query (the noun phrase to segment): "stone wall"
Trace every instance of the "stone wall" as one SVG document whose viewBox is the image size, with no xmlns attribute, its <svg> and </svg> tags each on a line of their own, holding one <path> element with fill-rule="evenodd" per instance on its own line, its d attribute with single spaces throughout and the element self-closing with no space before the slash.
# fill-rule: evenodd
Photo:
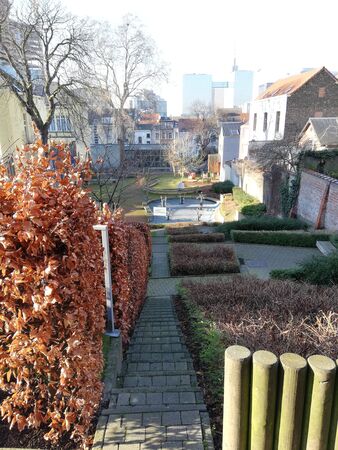
<svg viewBox="0 0 338 450">
<path fill-rule="evenodd" d="M 297 211 L 298 217 L 303 219 L 313 225 L 315 225 L 319 217 L 321 206 L 323 206 L 322 213 L 320 220 L 320 226 L 330 230 L 338 230 L 338 180 L 315 172 L 306 170 L 302 172 Z"/>
</svg>

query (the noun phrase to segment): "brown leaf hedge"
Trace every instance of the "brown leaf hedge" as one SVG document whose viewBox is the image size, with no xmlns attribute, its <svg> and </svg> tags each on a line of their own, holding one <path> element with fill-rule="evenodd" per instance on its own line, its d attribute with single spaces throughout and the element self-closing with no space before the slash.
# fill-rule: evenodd
<svg viewBox="0 0 338 450">
<path fill-rule="evenodd" d="M 0 320 L 0 388 L 8 394 L 1 406 L 1 416 L 21 430 L 27 426 L 34 427 L 44 426 L 50 428 L 45 438 L 55 440 L 64 432 L 71 431 L 71 436 L 76 439 L 83 437 L 100 402 L 102 388 L 100 375 L 103 365 L 101 342 L 105 324 L 105 298 L 102 273 L 98 268 L 101 264 L 102 251 L 98 234 L 93 229 L 96 219 L 96 207 L 88 195 L 81 187 L 81 176 L 89 168 L 85 165 L 72 167 L 69 151 L 61 144 L 49 150 L 38 145 L 27 147 L 18 155 L 17 175 L 9 181 L 1 168 L 0 193 L 0 259 L 1 263 Z"/>
<path fill-rule="evenodd" d="M 232 273 L 239 272 L 239 265 L 233 248 L 221 244 L 202 244 L 180 243 L 174 243 L 170 245 L 170 255 L 169 253 L 171 275 L 177 276 L 184 275 L 198 275 L 209 274 Z"/>
<path fill-rule="evenodd" d="M 0 167 L 0 261 L 1 265 L 0 318 L 0 389 L 6 394 L 0 409 L 1 417 L 20 430 L 27 427 L 45 429 L 45 439 L 55 442 L 66 433 L 81 447 L 88 445 L 88 430 L 100 404 L 102 393 L 101 375 L 103 367 L 102 341 L 106 320 L 106 304 L 103 275 L 102 249 L 100 235 L 92 226 L 98 222 L 108 223 L 111 250 L 113 289 L 117 326 L 121 331 L 123 341 L 127 342 L 145 296 L 151 250 L 149 228 L 142 224 L 126 224 L 117 218 L 100 213 L 88 193 L 82 186 L 82 181 L 89 173 L 89 163 L 72 163 L 69 150 L 65 145 L 55 145 L 49 148 L 36 143 L 18 152 L 16 164 L 16 177 L 9 179 L 4 168 Z"/>
<path fill-rule="evenodd" d="M 338 319 L 338 291 L 337 287 L 324 288 L 302 283 L 272 280 L 261 280 L 254 278 L 237 276 L 228 280 L 208 282 L 199 282 L 183 281 L 182 286 L 189 301 L 194 303 L 202 310 L 206 317 L 215 323 L 217 328 L 223 332 L 225 346 L 236 344 L 243 345 L 254 351 L 263 349 L 271 351 L 278 355 L 288 352 L 293 352 L 306 357 L 315 354 L 323 354 L 332 358 L 337 359 Z"/>
</svg>

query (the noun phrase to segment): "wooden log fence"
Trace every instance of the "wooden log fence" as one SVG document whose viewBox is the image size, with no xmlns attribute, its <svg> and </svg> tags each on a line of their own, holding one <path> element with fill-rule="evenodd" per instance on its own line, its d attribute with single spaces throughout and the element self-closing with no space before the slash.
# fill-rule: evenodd
<svg viewBox="0 0 338 450">
<path fill-rule="evenodd" d="M 246 347 L 236 345 L 225 349 L 224 378 L 223 444 L 222 450 L 338 450 L 338 361 L 319 355 L 310 356 L 307 360 L 300 356 L 292 353 L 286 353 L 277 358 L 273 353 L 266 351 L 257 351 L 252 354 Z"/>
</svg>

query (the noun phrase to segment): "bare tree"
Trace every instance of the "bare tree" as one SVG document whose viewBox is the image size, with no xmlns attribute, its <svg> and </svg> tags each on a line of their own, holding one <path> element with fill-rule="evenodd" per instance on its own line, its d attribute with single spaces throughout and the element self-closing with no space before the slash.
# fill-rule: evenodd
<svg viewBox="0 0 338 450">
<path fill-rule="evenodd" d="M 203 161 L 203 157 L 197 148 L 192 137 L 188 135 L 185 135 L 174 140 L 168 145 L 165 157 L 166 160 L 170 165 L 174 173 L 174 175 L 179 174 L 183 179 L 184 173 L 192 171 L 197 170 Z"/>
<path fill-rule="evenodd" d="M 211 152 L 210 149 L 210 144 L 216 141 L 219 131 L 218 120 L 216 115 L 213 111 L 211 107 L 203 102 L 198 101 L 192 104 L 191 109 L 193 113 L 197 118 L 195 127 L 194 131 L 196 144 L 199 146 L 202 155 L 204 159 L 207 159 L 207 155 Z"/>
<path fill-rule="evenodd" d="M 250 157 L 254 159 L 258 167 L 266 171 L 270 171 L 275 165 L 289 171 L 296 172 L 299 165 L 301 150 L 297 147 L 297 143 L 293 141 L 289 142 L 281 141 L 271 141 L 263 145 L 256 144 L 258 145 L 250 149 Z"/>
<path fill-rule="evenodd" d="M 92 30 L 88 21 L 80 19 L 66 12 L 63 6 L 53 0 L 28 0 L 22 7 L 9 15 L 0 25 L 0 58 L 3 62 L 0 66 L 0 77 L 15 96 L 34 122 L 45 145 L 48 141 L 48 131 L 57 107 L 64 104 L 66 98 L 76 102 L 81 100 L 77 94 L 77 89 L 85 84 L 84 80 L 88 80 L 91 67 L 90 60 L 90 51 L 92 40 Z"/>
<path fill-rule="evenodd" d="M 118 139 L 121 161 L 125 158 L 125 143 L 129 119 L 129 115 L 126 110 L 127 100 L 141 89 L 151 83 L 158 82 L 166 78 L 167 73 L 166 66 L 160 59 L 155 43 L 144 31 L 137 17 L 129 14 L 123 18 L 123 23 L 114 30 L 109 24 L 98 25 L 97 38 L 95 45 L 97 59 L 96 64 L 98 77 L 104 90 L 110 94 L 110 102 L 112 107 L 116 112 L 115 116 L 118 133 Z"/>
</svg>

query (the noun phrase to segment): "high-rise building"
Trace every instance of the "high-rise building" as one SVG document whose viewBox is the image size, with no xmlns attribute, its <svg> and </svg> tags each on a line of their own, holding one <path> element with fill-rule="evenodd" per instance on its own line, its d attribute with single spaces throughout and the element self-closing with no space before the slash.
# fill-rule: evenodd
<svg viewBox="0 0 338 450">
<path fill-rule="evenodd" d="M 187 74 L 183 75 L 183 115 L 188 115 L 192 113 L 192 108 L 195 102 L 199 102 L 211 106 L 212 104 L 212 76 L 208 74 L 197 74 Z"/>
<path fill-rule="evenodd" d="M 212 106 L 214 111 L 225 107 L 226 94 L 226 90 L 228 87 L 228 83 L 226 82 L 213 82 L 212 85 Z"/>
<path fill-rule="evenodd" d="M 232 70 L 228 77 L 227 87 L 225 91 L 225 107 L 229 108 L 236 107 L 243 107 L 247 103 L 251 101 L 253 97 L 254 77 L 254 72 L 250 70 L 245 70 L 239 69 L 235 58 Z"/>
</svg>

